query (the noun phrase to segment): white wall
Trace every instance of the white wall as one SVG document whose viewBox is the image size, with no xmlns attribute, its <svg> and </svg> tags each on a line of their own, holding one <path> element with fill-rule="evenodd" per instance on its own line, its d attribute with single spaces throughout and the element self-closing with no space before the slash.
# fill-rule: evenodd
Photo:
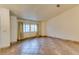
<svg viewBox="0 0 79 59">
<path fill-rule="evenodd" d="M 67 11 L 66 11 L 63 13 L 55 17 L 48 20 L 45 27 L 47 28 L 45 29 L 44 28 L 42 29 L 47 31 L 45 32 L 48 32 L 43 34 L 47 34 L 49 36 L 60 38 L 69 40 L 78 41 L 79 41 L 79 6 L 78 6 L 76 7 L 75 7 Z"/>
<path fill-rule="evenodd" d="M 11 40 L 9 41 L 13 42 L 17 42 L 17 34 L 18 26 L 17 17 L 15 16 L 11 16 Z"/>
<path fill-rule="evenodd" d="M 40 26 L 40 31 L 42 36 L 47 36 L 47 35 L 46 32 L 47 34 L 46 27 L 47 23 L 46 25 L 47 21 L 41 21 L 40 24 L 41 28 Z"/>
<path fill-rule="evenodd" d="M 10 46 L 10 14 L 8 9 L 0 8 L 0 48 L 6 47 Z"/>
</svg>

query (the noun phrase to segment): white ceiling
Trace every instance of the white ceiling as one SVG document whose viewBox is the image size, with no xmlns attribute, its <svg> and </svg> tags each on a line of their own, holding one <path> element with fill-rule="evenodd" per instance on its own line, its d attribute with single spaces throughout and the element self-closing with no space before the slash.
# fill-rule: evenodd
<svg viewBox="0 0 79 59">
<path fill-rule="evenodd" d="M 11 12 L 18 16 L 18 17 L 26 19 L 35 20 L 37 21 L 42 20 L 46 20 L 51 18 L 69 9 L 77 5 L 71 4 L 66 4 L 62 5 L 62 3 L 58 9 L 56 6 L 56 4 L 11 4 L 7 5 L 3 4 L 5 5 L 0 5 L 0 7 L 5 8 L 7 8 L 11 10 Z"/>
</svg>

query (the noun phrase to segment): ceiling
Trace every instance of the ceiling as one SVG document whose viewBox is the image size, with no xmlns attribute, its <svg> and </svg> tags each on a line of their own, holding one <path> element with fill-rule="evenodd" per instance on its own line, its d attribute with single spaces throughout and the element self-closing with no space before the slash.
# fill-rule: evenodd
<svg viewBox="0 0 79 59">
<path fill-rule="evenodd" d="M 25 19 L 34 20 L 38 21 L 42 20 L 46 20 L 56 16 L 57 15 L 71 8 L 77 6 L 73 4 L 60 4 L 60 7 L 56 7 L 56 4 L 6 4 L 8 5 L 4 4 L 0 4 L 0 7 L 5 8 L 6 8 L 10 9 L 12 13 L 13 13 L 19 17 Z"/>
</svg>

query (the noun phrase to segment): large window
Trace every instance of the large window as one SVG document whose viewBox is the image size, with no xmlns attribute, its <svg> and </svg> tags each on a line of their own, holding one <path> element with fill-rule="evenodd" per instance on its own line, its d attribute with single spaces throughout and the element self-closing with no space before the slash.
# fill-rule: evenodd
<svg viewBox="0 0 79 59">
<path fill-rule="evenodd" d="M 31 32 L 37 32 L 37 24 L 31 24 Z"/>
<path fill-rule="evenodd" d="M 23 32 L 37 32 L 37 24 L 23 24 Z"/>
<path fill-rule="evenodd" d="M 30 32 L 30 25 L 28 24 L 23 24 L 23 31 L 26 32 Z"/>
</svg>

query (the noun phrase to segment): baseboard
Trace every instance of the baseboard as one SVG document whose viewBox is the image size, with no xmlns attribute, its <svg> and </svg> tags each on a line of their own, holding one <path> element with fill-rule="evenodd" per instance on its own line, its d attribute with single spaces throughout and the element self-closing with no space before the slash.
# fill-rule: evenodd
<svg viewBox="0 0 79 59">
<path fill-rule="evenodd" d="M 32 37 L 28 37 L 18 40 L 19 41 L 23 41 L 27 39 L 32 39 L 37 37 L 38 36 L 34 36 Z"/>
<path fill-rule="evenodd" d="M 49 37 L 45 35 L 39 35 L 41 36 L 37 36 L 40 37 Z"/>
<path fill-rule="evenodd" d="M 79 43 L 79 41 L 78 41 L 67 39 L 55 37 L 44 35 L 40 35 L 38 36 L 30 37 L 19 40 L 19 41 L 23 41 L 27 39 L 39 38 L 44 37 L 48 37 L 54 39 L 58 39 L 62 40 L 69 41 L 77 43 Z"/>
<path fill-rule="evenodd" d="M 61 38 L 55 37 L 47 36 L 50 38 L 54 39 L 58 39 L 66 41 L 75 42 L 73 43 L 78 43 L 79 45 L 79 41 L 71 40 Z"/>
<path fill-rule="evenodd" d="M 32 37 L 29 37 L 21 39 L 18 40 L 18 38 L 16 42 L 11 42 L 10 45 L 11 46 L 21 42 L 25 40 L 26 40 L 30 39 L 29 40 L 37 37 L 36 36 Z"/>
<path fill-rule="evenodd" d="M 17 41 L 16 42 L 12 42 L 11 41 L 10 46 L 17 43 Z"/>
</svg>

